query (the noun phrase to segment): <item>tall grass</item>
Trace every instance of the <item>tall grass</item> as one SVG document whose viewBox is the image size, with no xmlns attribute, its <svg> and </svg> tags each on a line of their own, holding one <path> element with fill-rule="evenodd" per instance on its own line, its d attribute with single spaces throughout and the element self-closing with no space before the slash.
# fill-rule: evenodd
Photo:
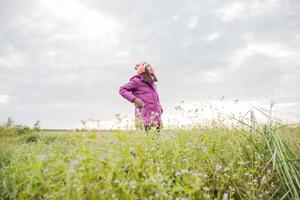
<svg viewBox="0 0 300 200">
<path fill-rule="evenodd" d="M 239 123 L 234 126 L 226 126 L 221 119 L 205 124 L 197 124 L 190 129 L 180 128 L 172 130 L 164 130 L 160 133 L 151 130 L 148 134 L 141 131 L 126 131 L 96 132 L 88 131 L 68 133 L 60 132 L 35 132 L 19 134 L 11 126 L 9 135 L 6 129 L 0 129 L 0 199 L 164 199 L 215 199 L 219 200 L 238 199 L 299 199 L 299 164 L 295 152 L 291 147 L 282 133 L 291 129 L 271 120 L 264 124 L 257 121 L 253 111 L 249 111 L 244 117 L 238 118 Z M 296 134 L 291 139 L 300 140 L 300 134 Z M 300 133 L 300 128 L 298 127 L 292 131 Z M 30 139 L 33 133 L 37 136 L 34 140 Z M 28 135 L 28 140 L 24 139 L 24 135 Z"/>
<path fill-rule="evenodd" d="M 291 148 L 287 141 L 280 135 L 278 130 L 282 127 L 282 124 L 278 123 L 272 119 L 272 114 L 273 102 L 271 102 L 269 112 L 267 112 L 261 108 L 253 107 L 262 114 L 268 119 L 266 124 L 259 124 L 252 110 L 246 113 L 250 115 L 250 124 L 243 120 L 239 120 L 241 124 L 245 125 L 249 128 L 251 133 L 256 133 L 260 134 L 263 138 L 264 143 L 264 147 L 270 159 L 265 166 L 272 165 L 272 170 L 279 173 L 283 181 L 275 192 L 272 196 L 272 199 L 279 192 L 281 187 L 284 187 L 286 192 L 281 198 L 282 199 L 288 198 L 293 199 L 300 199 L 300 171 L 299 158 Z"/>
</svg>

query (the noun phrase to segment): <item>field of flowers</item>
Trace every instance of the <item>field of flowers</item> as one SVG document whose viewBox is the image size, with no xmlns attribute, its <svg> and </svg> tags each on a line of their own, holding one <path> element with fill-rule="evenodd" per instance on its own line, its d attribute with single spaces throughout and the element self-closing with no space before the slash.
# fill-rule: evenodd
<svg viewBox="0 0 300 200">
<path fill-rule="evenodd" d="M 281 126 L 274 128 L 267 127 L 255 128 L 244 125 L 229 128 L 225 126 L 216 125 L 194 127 L 186 129 L 164 130 L 160 133 L 154 132 L 145 133 L 141 131 L 105 131 L 49 132 L 2 125 L 0 129 L 0 199 L 224 199 L 286 199 L 299 198 L 299 163 L 300 127 Z"/>
</svg>

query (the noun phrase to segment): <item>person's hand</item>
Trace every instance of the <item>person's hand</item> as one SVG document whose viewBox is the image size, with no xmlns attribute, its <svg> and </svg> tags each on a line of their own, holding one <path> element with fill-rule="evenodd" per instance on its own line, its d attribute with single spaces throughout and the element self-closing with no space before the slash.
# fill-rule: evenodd
<svg viewBox="0 0 300 200">
<path fill-rule="evenodd" d="M 139 98 L 135 98 L 133 102 L 136 106 L 140 108 L 143 107 L 144 107 L 145 103 L 141 100 Z"/>
</svg>

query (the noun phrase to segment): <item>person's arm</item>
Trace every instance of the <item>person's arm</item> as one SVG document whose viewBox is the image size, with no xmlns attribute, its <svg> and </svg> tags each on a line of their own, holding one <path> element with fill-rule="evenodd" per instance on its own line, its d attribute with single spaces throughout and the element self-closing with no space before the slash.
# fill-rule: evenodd
<svg viewBox="0 0 300 200">
<path fill-rule="evenodd" d="M 134 79 L 132 80 L 120 87 L 119 92 L 120 95 L 127 100 L 133 103 L 136 97 L 136 96 L 133 95 L 132 92 L 133 91 L 137 88 L 137 84 L 134 80 Z"/>
<path fill-rule="evenodd" d="M 142 107 L 144 106 L 144 102 L 132 94 L 132 90 L 133 92 L 137 87 L 137 83 L 134 79 L 129 82 L 122 86 L 121 86 L 119 91 L 120 95 L 129 101 L 133 103 L 138 107 Z"/>
</svg>

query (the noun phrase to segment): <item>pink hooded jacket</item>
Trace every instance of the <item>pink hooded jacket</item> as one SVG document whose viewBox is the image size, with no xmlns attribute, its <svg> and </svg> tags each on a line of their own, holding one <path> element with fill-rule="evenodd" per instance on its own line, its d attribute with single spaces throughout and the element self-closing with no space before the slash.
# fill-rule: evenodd
<svg viewBox="0 0 300 200">
<path fill-rule="evenodd" d="M 119 92 L 121 96 L 122 96 L 126 99 L 131 102 L 133 102 L 135 98 L 139 98 L 141 100 L 145 103 L 144 107 L 142 108 L 135 107 L 135 117 L 143 123 L 143 125 L 154 125 L 158 126 L 162 125 L 161 119 L 161 115 L 163 110 L 160 104 L 159 98 L 155 82 L 154 82 L 150 84 L 144 81 L 143 80 L 141 75 L 136 75 L 131 78 L 129 82 L 122 86 L 120 88 Z"/>
</svg>

